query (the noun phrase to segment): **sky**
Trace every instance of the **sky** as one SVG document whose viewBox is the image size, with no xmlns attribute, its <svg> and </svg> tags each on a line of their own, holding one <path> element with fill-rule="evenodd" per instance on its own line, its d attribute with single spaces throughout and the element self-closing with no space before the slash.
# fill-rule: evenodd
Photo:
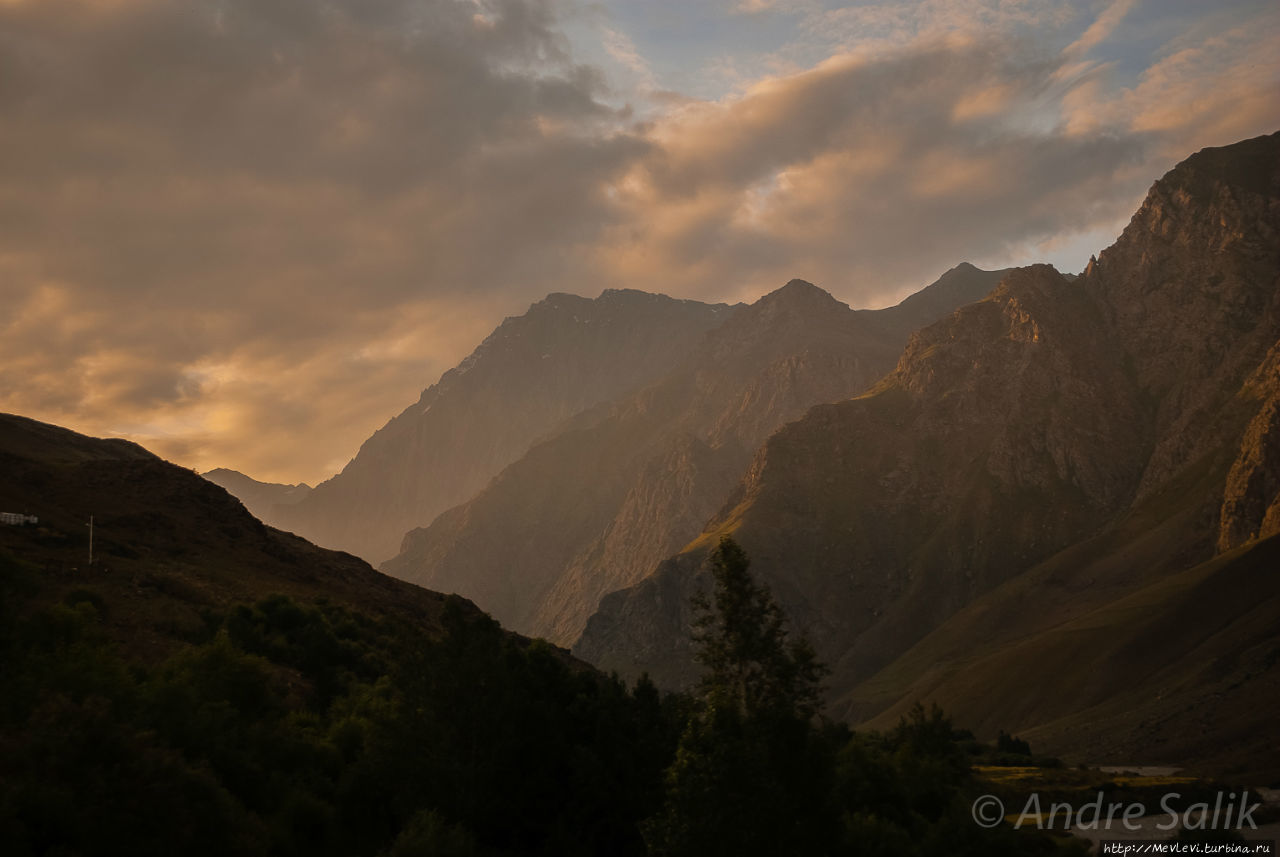
<svg viewBox="0 0 1280 857">
<path fill-rule="evenodd" d="M 855 307 L 887 306 L 964 260 L 989 268 L 1048 261 L 1071 273 L 1115 239 L 1153 181 L 1191 152 L 1280 129 L 1280 5 L 1271 0 L 884 0 L 854 3 L 788 0 L 0 0 L 0 408 L 100 436 L 125 436 L 186 467 L 231 467 L 268 481 L 316 483 L 340 469 L 368 436 L 471 351 L 498 323 L 554 290 L 589 295 L 626 287 L 709 301 L 751 300 L 799 276 Z"/>
</svg>

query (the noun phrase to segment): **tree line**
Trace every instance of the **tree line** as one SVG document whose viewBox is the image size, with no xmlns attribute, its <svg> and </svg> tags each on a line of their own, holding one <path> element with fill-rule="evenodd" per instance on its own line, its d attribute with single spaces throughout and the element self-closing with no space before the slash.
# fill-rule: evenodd
<svg viewBox="0 0 1280 857">
<path fill-rule="evenodd" d="M 794 637 L 767 589 L 752 579 L 742 548 L 726 539 L 710 557 L 715 589 L 698 599 L 695 642 L 706 677 L 692 694 L 663 694 L 645 678 L 632 686 L 573 664 L 547 643 L 521 641 L 456 599 L 445 603 L 440 634 L 326 603 L 302 604 L 282 595 L 205 614 L 203 630 L 158 665 L 131 660 L 108 643 L 102 629 L 104 600 L 91 591 L 74 592 L 51 604 L 31 604 L 18 563 L 0 561 L 0 838 L 10 855 L 368 855 L 378 857 L 641 855 L 1020 855 L 1082 853 L 1076 844 L 1039 833 L 977 827 L 968 814 L 973 785 L 963 736 L 938 709 L 917 708 L 888 733 L 857 733 L 820 715 L 822 667 L 807 643 Z"/>
</svg>

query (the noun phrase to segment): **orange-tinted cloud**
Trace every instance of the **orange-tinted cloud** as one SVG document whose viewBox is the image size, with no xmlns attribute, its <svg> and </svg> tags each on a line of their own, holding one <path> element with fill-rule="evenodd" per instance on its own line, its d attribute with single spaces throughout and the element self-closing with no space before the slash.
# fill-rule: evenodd
<svg viewBox="0 0 1280 857">
<path fill-rule="evenodd" d="M 629 286 L 706 299 L 749 299 L 797 275 L 818 282 L 855 306 L 885 302 L 963 259 L 1003 265 L 1119 227 L 1154 177 L 1193 149 L 1275 129 L 1276 14 L 1260 13 L 1247 21 L 1207 19 L 1200 31 L 1168 40 L 1139 73 L 1122 79 L 1114 61 L 1091 56 L 1137 13 L 1117 3 L 1054 43 L 1027 30 L 1062 25 L 1061 5 L 1048 2 L 878 3 L 822 12 L 816 3 L 757 4 L 755 20 L 803 12 L 802 28 L 827 28 L 826 56 L 816 63 L 783 60 L 754 70 L 736 93 L 708 102 L 655 91 L 643 123 L 619 105 L 602 71 L 575 62 L 555 0 L 336 0 L 232 0 L 206 5 L 153 0 L 0 2 L 0 407 L 96 433 L 127 434 L 187 465 L 237 467 L 261 478 L 314 481 L 336 470 L 363 440 L 501 321 L 552 290 L 596 294 L 604 287 Z M 660 78 L 640 49 L 619 30 L 607 50 L 635 76 Z M 875 34 L 874 45 L 844 43 L 864 30 Z"/>
</svg>

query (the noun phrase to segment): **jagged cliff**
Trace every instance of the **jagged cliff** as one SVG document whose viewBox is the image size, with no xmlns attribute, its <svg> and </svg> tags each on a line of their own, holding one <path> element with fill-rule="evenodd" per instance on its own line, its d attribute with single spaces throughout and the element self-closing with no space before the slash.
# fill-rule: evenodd
<svg viewBox="0 0 1280 857">
<path fill-rule="evenodd" d="M 1064 678 L 1039 675 L 1021 660 L 966 685 L 966 658 L 988 646 L 1017 650 L 1014 642 L 1148 591 L 1150 604 L 1182 604 L 1160 585 L 1180 573 L 1225 574 L 1213 554 L 1275 531 L 1277 521 L 1276 345 L 1280 331 L 1280 134 L 1194 155 L 1157 182 L 1121 237 L 1082 276 L 1069 280 L 1044 265 L 1013 272 L 990 297 L 915 335 L 891 376 L 859 399 L 817 408 L 768 439 L 746 477 L 700 539 L 639 585 L 606 597 L 574 651 L 596 664 L 633 674 L 645 668 L 670 685 L 689 681 L 686 599 L 699 584 L 701 552 L 721 533 L 734 533 L 798 624 L 834 666 L 830 687 L 837 714 L 864 721 L 930 694 L 972 715 L 993 699 L 1005 699 L 1003 728 L 1034 728 L 1129 689 L 1146 676 L 1115 668 L 1087 694 L 1066 699 L 1041 685 Z M 1240 613 L 1271 604 L 1276 582 L 1266 592 L 1236 593 Z M 1151 670 L 1160 659 L 1134 660 Z M 950 670 L 945 694 L 938 676 Z"/>
<path fill-rule="evenodd" d="M 1218 548 L 1222 551 L 1230 550 L 1257 538 L 1263 538 L 1280 533 L 1280 345 L 1273 347 L 1267 359 L 1245 386 L 1243 394 L 1247 401 L 1258 403 L 1256 412 L 1243 437 L 1238 455 L 1227 478 L 1219 522 Z"/>
<path fill-rule="evenodd" d="M 733 309 L 636 291 L 610 289 L 594 300 L 557 292 L 535 304 L 522 316 L 507 319 L 468 357 L 364 443 L 355 458 L 337 475 L 317 486 L 302 502 L 269 510 L 263 517 L 268 523 L 295 532 L 323 546 L 344 550 L 376 563 L 396 554 L 406 530 L 426 524 L 442 511 L 469 498 L 505 466 L 520 457 L 540 437 L 583 410 L 625 394 L 661 376 L 693 348 L 705 331 L 722 323 Z"/>
<path fill-rule="evenodd" d="M 857 394 L 891 368 L 909 331 L 987 292 L 1002 275 L 962 264 L 896 309 L 855 312 L 812 284 L 795 280 L 733 315 L 660 382 L 595 414 L 531 450 L 471 501 L 440 516 L 430 527 L 407 534 L 401 555 L 383 565 L 383 570 L 409 580 L 470 596 L 510 627 L 566 644 L 574 642 L 602 594 L 637 581 L 695 536 L 750 463 L 752 452 L 773 430 L 820 402 L 836 401 Z"/>
</svg>

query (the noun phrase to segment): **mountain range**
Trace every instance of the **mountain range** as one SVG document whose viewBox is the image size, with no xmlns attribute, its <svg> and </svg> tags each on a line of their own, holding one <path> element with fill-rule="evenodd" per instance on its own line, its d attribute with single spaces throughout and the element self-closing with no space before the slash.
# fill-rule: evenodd
<svg viewBox="0 0 1280 857">
<path fill-rule="evenodd" d="M 962 264 L 894 309 L 858 312 L 799 279 L 747 306 L 707 305 L 637 292 L 607 291 L 595 300 L 555 294 L 502 325 L 473 354 L 367 442 L 345 470 L 293 505 L 274 504 L 266 520 L 382 563 L 383 571 L 431 588 L 463 594 L 516 631 L 549 638 L 603 669 L 681 689 L 693 683 L 690 597 L 708 584 L 704 558 L 723 536 L 738 540 L 791 619 L 830 666 L 828 713 L 854 724 L 889 726 L 915 703 L 936 701 L 983 736 L 1014 729 L 1051 751 L 1108 762 L 1171 761 L 1225 774 L 1280 773 L 1280 749 L 1267 720 L 1280 696 L 1280 600 L 1274 570 L 1280 542 L 1280 133 L 1196 153 L 1156 182 L 1120 238 L 1073 277 L 1043 264 L 997 272 Z"/>
<path fill-rule="evenodd" d="M 1279 481 L 1280 429 L 1280 134 L 1194 154 L 1157 182 L 1119 239 L 1073 280 L 1044 265 L 1012 271 L 992 294 L 914 335 L 894 370 L 870 392 L 816 408 L 767 439 L 744 478 L 698 539 L 638 585 L 606 597 L 574 650 L 586 660 L 631 674 L 646 670 L 668 686 L 686 686 L 695 675 L 687 643 L 688 597 L 705 582 L 700 559 L 722 535 L 732 535 L 833 669 L 828 686 L 834 714 L 855 723 L 888 724 L 915 701 L 937 701 L 979 730 L 1016 729 L 1051 749 L 1119 759 L 1172 758 L 1236 771 L 1280 761 L 1269 713 L 1280 699 Z"/>
<path fill-rule="evenodd" d="M 854 311 L 811 283 L 795 280 L 746 307 L 738 308 L 659 381 L 629 396 L 583 414 L 555 436 L 539 444 L 505 470 L 474 498 L 442 515 L 428 527 L 407 533 L 400 555 L 382 565 L 383 571 L 434 589 L 456 592 L 478 601 L 509 627 L 565 645 L 574 643 L 603 595 L 641 580 L 662 560 L 694 538 L 750 464 L 754 451 L 775 430 L 817 404 L 859 394 L 892 367 L 911 330 L 987 293 L 1004 273 L 982 271 L 966 263 L 899 306 L 883 311 Z"/>
<path fill-rule="evenodd" d="M 646 384 L 676 363 L 708 329 L 719 324 L 732 311 L 729 306 L 678 300 L 631 290 L 609 289 L 594 300 L 558 292 L 533 305 L 525 315 L 507 319 L 465 359 L 371 437 L 340 473 L 316 486 L 302 501 L 269 509 L 263 520 L 330 548 L 344 550 L 376 563 L 396 555 L 405 532 L 432 521 L 439 513 L 470 498 L 498 472 L 526 452 L 535 441 L 582 411 Z"/>
</svg>

